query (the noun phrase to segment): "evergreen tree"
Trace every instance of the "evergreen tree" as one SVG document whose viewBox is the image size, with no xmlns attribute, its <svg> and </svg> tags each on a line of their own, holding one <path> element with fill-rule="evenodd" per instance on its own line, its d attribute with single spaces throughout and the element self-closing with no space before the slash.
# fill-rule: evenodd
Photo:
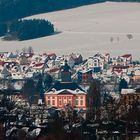
<svg viewBox="0 0 140 140">
<path fill-rule="evenodd" d="M 2 36 L 6 34 L 7 32 L 7 25 L 6 24 L 2 24 L 1 22 L 0 27 L 0 36 Z"/>
<path fill-rule="evenodd" d="M 33 97 L 36 93 L 35 87 L 35 83 L 33 79 L 27 79 L 24 85 L 23 90 L 23 96 L 27 98 L 28 100 L 32 95 Z"/>
<path fill-rule="evenodd" d="M 72 8 L 87 4 L 96 3 L 104 1 L 105 0 L 0 0 L 0 21 L 9 21 L 21 18 L 27 16 L 28 16 L 39 13 L 54 11 L 59 10 L 70 8 Z"/>
<path fill-rule="evenodd" d="M 38 79 L 36 87 L 36 90 L 39 94 L 40 92 L 40 91 L 43 87 L 42 83 L 43 85 L 42 75 L 40 73 L 36 78 Z"/>
<path fill-rule="evenodd" d="M 48 74 L 46 74 L 45 76 L 44 74 L 44 79 L 43 80 L 45 88 L 45 89 L 49 89 L 51 87 L 53 80 L 52 76 Z"/>
<path fill-rule="evenodd" d="M 34 19 L 32 20 L 19 20 L 12 22 L 9 28 L 10 32 L 9 30 L 9 35 L 13 36 L 12 37 L 12 38 L 20 40 L 25 40 L 32 39 L 36 38 L 50 35 L 54 33 L 54 28 L 53 24 L 52 24 L 48 21 L 40 19 Z M 31 47 L 30 48 L 29 46 L 28 51 L 33 51 Z"/>
<path fill-rule="evenodd" d="M 122 89 L 127 89 L 128 88 L 128 84 L 126 80 L 124 78 L 122 79 L 121 80 L 119 84 L 119 91 L 121 92 Z"/>
<path fill-rule="evenodd" d="M 34 53 L 34 51 L 32 47 L 30 45 L 27 50 L 28 53 Z"/>
<path fill-rule="evenodd" d="M 99 109 L 101 102 L 100 87 L 100 81 L 98 80 L 94 80 L 90 83 L 90 87 L 88 91 L 87 100 L 88 112 L 89 110 L 88 114 L 89 112 L 88 116 L 91 118 L 93 118 L 98 114 L 96 114 L 98 109 Z"/>
</svg>

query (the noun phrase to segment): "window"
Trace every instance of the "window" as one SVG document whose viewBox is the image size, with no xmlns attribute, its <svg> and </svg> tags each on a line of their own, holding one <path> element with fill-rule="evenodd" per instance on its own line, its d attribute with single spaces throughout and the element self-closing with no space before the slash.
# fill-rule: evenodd
<svg viewBox="0 0 140 140">
<path fill-rule="evenodd" d="M 67 100 L 66 99 L 62 101 L 64 102 L 62 103 L 67 104 Z"/>
<path fill-rule="evenodd" d="M 59 97 L 58 100 L 59 105 L 62 105 L 62 97 Z"/>
<path fill-rule="evenodd" d="M 72 104 L 72 100 L 68 100 L 68 103 L 71 104 Z"/>
<path fill-rule="evenodd" d="M 83 99 L 83 96 L 81 96 L 80 99 Z"/>
<path fill-rule="evenodd" d="M 76 96 L 76 99 L 78 99 L 78 96 Z"/>
<path fill-rule="evenodd" d="M 55 105 L 55 100 L 52 100 L 52 105 Z"/>
<path fill-rule="evenodd" d="M 55 99 L 55 97 L 52 97 L 52 99 Z"/>
<path fill-rule="evenodd" d="M 76 107 L 78 104 L 78 100 L 76 100 L 75 103 Z"/>
<path fill-rule="evenodd" d="M 80 100 L 80 105 L 83 106 L 83 100 Z"/>
<path fill-rule="evenodd" d="M 50 105 L 50 100 L 48 100 L 47 105 Z"/>
<path fill-rule="evenodd" d="M 62 105 L 62 101 L 60 99 L 59 101 L 59 105 Z"/>
<path fill-rule="evenodd" d="M 48 99 L 50 99 L 50 96 L 48 96 Z"/>
</svg>

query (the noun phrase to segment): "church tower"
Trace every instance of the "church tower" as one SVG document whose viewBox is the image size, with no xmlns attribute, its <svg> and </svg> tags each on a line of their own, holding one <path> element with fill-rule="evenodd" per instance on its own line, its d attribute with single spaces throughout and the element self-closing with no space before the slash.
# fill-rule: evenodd
<svg viewBox="0 0 140 140">
<path fill-rule="evenodd" d="M 67 64 L 67 60 L 65 60 L 65 65 L 61 67 L 61 82 L 71 82 L 72 81 L 71 78 L 70 66 Z"/>
</svg>

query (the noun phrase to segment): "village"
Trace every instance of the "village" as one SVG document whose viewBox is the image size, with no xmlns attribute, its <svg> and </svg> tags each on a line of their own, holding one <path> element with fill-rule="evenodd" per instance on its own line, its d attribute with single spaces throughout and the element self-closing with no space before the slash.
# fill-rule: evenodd
<svg viewBox="0 0 140 140">
<path fill-rule="evenodd" d="M 42 140 L 43 138 L 46 140 L 63 140 L 67 139 L 80 140 L 125 140 L 127 139 L 132 140 L 140 137 L 140 60 L 133 60 L 133 56 L 130 54 L 120 54 L 120 56 L 113 56 L 109 53 L 103 53 L 98 52 L 87 58 L 83 58 L 82 54 L 74 53 L 58 56 L 54 53 L 49 53 L 45 52 L 41 54 L 34 52 L 31 46 L 27 51 L 18 52 L 14 53 L 10 52 L 0 52 L 0 129 L 0 139 L 7 139 L 13 140 L 18 139 L 18 134 L 23 135 L 23 139 L 33 139 Z"/>
</svg>

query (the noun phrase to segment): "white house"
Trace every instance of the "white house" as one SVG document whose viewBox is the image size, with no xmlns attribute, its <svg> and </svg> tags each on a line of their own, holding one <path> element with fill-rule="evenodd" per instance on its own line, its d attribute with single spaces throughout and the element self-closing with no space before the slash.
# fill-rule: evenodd
<svg viewBox="0 0 140 140">
<path fill-rule="evenodd" d="M 16 73 L 12 72 L 11 74 L 11 78 L 14 79 L 24 79 L 24 74 L 20 72 L 14 72 Z"/>
<path fill-rule="evenodd" d="M 55 60 L 48 60 L 47 63 L 48 67 L 50 68 L 54 66 L 55 64 Z"/>
</svg>

